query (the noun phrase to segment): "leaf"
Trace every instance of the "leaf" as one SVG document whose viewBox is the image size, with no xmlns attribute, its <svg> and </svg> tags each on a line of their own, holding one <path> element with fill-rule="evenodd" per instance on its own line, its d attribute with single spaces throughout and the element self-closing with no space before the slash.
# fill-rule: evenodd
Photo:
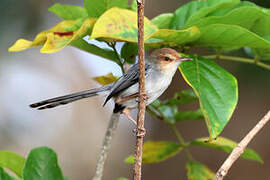
<svg viewBox="0 0 270 180">
<path fill-rule="evenodd" d="M 65 20 L 75 20 L 81 18 L 85 18 L 89 15 L 88 14 L 85 8 L 78 6 L 69 5 L 65 5 L 57 3 L 56 3 L 47 10 L 55 14 L 59 17 Z"/>
<path fill-rule="evenodd" d="M 255 48 L 251 49 L 253 53 L 259 57 L 260 59 L 265 60 L 270 60 L 270 48 L 268 49 L 264 49 Z M 264 39 L 269 41 L 270 43 L 270 34 L 266 36 L 262 38 L 264 38 Z"/>
<path fill-rule="evenodd" d="M 91 34 L 91 39 L 96 38 L 108 38 L 121 41 L 124 41 L 137 43 L 137 13 L 133 11 L 124 9 L 115 8 L 111 8 L 102 15 L 97 21 L 93 29 L 92 36 Z M 151 23 L 146 17 L 144 21 L 145 22 L 144 27 L 144 38 L 147 39 L 155 32 L 158 30 L 156 26 Z"/>
<path fill-rule="evenodd" d="M 71 43 L 71 42 L 83 37 L 91 33 L 92 27 L 94 26 L 95 20 L 96 19 L 89 18 L 84 21 L 84 22 L 78 30 L 71 33 L 71 35 L 65 36 L 64 34 L 64 36 L 55 32 L 47 34 L 47 40 L 43 48 L 39 51 L 42 53 L 53 53 L 59 51 Z"/>
<path fill-rule="evenodd" d="M 129 180 L 126 178 L 120 177 L 122 178 L 118 178 L 117 180 Z"/>
<path fill-rule="evenodd" d="M 177 106 L 166 105 L 162 105 L 157 108 L 159 110 L 157 111 L 161 113 L 160 116 L 163 117 L 165 122 L 172 125 L 176 123 L 175 116 L 175 115 L 178 111 Z"/>
<path fill-rule="evenodd" d="M 175 93 L 173 98 L 169 99 L 168 100 L 164 102 L 164 104 L 171 105 L 182 105 L 191 103 L 198 99 L 197 95 L 195 93 L 192 89 L 185 89 L 187 90 L 183 90 L 179 92 Z"/>
<path fill-rule="evenodd" d="M 113 7 L 127 8 L 128 6 L 128 0 L 84 0 L 85 7 L 87 10 L 89 17 L 95 17 L 97 18 L 101 16 L 104 12 Z"/>
<path fill-rule="evenodd" d="M 177 29 L 177 30 L 185 28 L 183 28 L 186 23 L 190 23 L 194 21 L 204 17 L 213 12 L 219 9 L 224 9 L 222 8 L 230 7 L 240 2 L 239 0 L 207 0 L 205 1 L 192 1 L 182 6 L 175 11 L 174 16 L 171 23 L 170 29 Z"/>
<path fill-rule="evenodd" d="M 198 162 L 194 161 L 189 161 L 186 165 L 187 174 L 188 180 L 209 180 L 213 179 L 215 174 L 206 166 Z"/>
<path fill-rule="evenodd" d="M 131 10 L 132 10 L 136 12 L 137 12 L 138 8 L 137 7 L 137 0 L 132 0 L 131 7 L 130 6 Z"/>
<path fill-rule="evenodd" d="M 92 78 L 94 80 L 99 83 L 99 84 L 104 85 L 110 84 L 116 81 L 118 78 L 111 73 L 107 74 L 103 76 L 100 76 Z"/>
<path fill-rule="evenodd" d="M 269 49 L 270 47 L 270 42 L 254 33 L 246 29 L 236 25 L 216 24 L 210 24 L 212 25 L 205 26 L 201 28 L 200 27 L 201 35 L 199 39 L 195 44 L 198 45 L 214 47 L 222 47 L 227 48 L 238 47 L 242 47 L 246 46 L 254 48 L 260 48 Z"/>
<path fill-rule="evenodd" d="M 197 109 L 199 110 L 191 111 L 180 111 L 176 112 L 176 114 L 174 116 L 175 122 L 179 122 L 185 120 L 197 120 L 204 119 L 203 113 L 202 113 L 201 109 Z"/>
<path fill-rule="evenodd" d="M 81 38 L 90 33 L 94 24 L 96 20 L 92 18 L 87 18 L 89 19 L 79 19 L 75 21 L 73 20 L 66 20 L 61 22 L 52 28 L 48 30 L 42 32 L 37 35 L 33 41 L 30 41 L 22 39 L 17 40 L 14 45 L 9 48 L 9 51 L 20 51 L 33 47 L 44 45 L 44 46 L 40 51 L 43 53 L 53 53 L 58 51 L 75 41 Z"/>
<path fill-rule="evenodd" d="M 71 45 L 87 52 L 89 52 L 93 54 L 113 61 L 118 61 L 118 57 L 115 55 L 114 51 L 111 50 L 106 48 L 101 48 L 93 44 L 88 43 L 84 40 L 83 39 L 79 39 L 72 42 L 71 41 Z"/>
<path fill-rule="evenodd" d="M 4 170 L 1 166 L 0 169 L 0 180 L 15 180 L 17 179 L 11 176 L 6 172 Z"/>
<path fill-rule="evenodd" d="M 15 173 L 18 177 L 22 177 L 22 173 L 25 162 L 25 158 L 13 152 L 3 150 L 1 151 L 0 152 L 0 167 L 4 167 L 9 169 Z"/>
<path fill-rule="evenodd" d="M 222 137 L 218 137 L 217 139 L 210 142 L 206 141 L 209 139 L 207 138 L 199 138 L 191 142 L 190 145 L 201 146 L 207 147 L 224 151 L 228 153 L 231 153 L 234 148 L 235 148 L 237 144 L 233 141 L 229 139 Z M 263 161 L 261 157 L 253 150 L 249 148 L 246 148 L 244 152 L 241 156 L 242 158 L 255 161 L 262 163 L 263 163 Z"/>
<path fill-rule="evenodd" d="M 47 147 L 41 147 L 33 149 L 32 149 L 26 161 L 25 166 L 23 172 L 23 178 L 29 180 L 64 180 L 61 169 L 58 165 L 57 156 L 55 152 L 51 149 Z"/>
<path fill-rule="evenodd" d="M 205 59 L 201 57 L 193 57 L 193 61 L 187 61 L 180 64 L 179 68 L 186 82 L 192 87 L 196 94 L 199 98 L 200 104 L 201 109 L 205 118 L 208 129 L 210 136 L 210 140 L 217 137 L 222 131 L 226 125 L 229 121 L 236 106 L 238 99 L 238 90 L 237 81 L 235 77 L 213 62 L 209 60 Z"/>
<path fill-rule="evenodd" d="M 163 40 L 162 44 L 171 44 L 171 46 L 183 45 L 188 43 L 196 41 L 200 36 L 200 30 L 196 27 L 194 26 L 184 30 L 178 30 L 162 29 L 156 32 L 151 35 L 151 38 L 155 38 L 158 39 Z"/>
<path fill-rule="evenodd" d="M 136 57 L 138 53 L 138 45 L 136 44 L 127 42 L 127 43 L 124 44 L 121 49 L 121 56 L 125 61 L 126 62 L 130 64 L 134 64 Z"/>
<path fill-rule="evenodd" d="M 256 26 L 257 22 L 258 22 L 263 18 L 268 15 L 270 19 L 270 15 L 269 15 L 263 11 L 263 9 L 256 7 L 252 6 L 246 6 L 238 8 L 237 8 L 231 11 L 225 15 L 223 16 L 212 16 L 200 19 L 191 23 L 185 25 L 185 29 L 192 26 L 196 26 L 200 28 L 211 24 L 224 24 L 237 25 L 250 30 L 252 27 Z"/>
<path fill-rule="evenodd" d="M 173 18 L 173 14 L 171 13 L 163 13 L 165 14 L 161 14 L 152 19 L 151 22 L 156 25 L 159 29 L 169 29 L 171 22 Z"/>
<path fill-rule="evenodd" d="M 143 163 L 147 164 L 148 163 L 156 163 L 161 162 L 169 158 L 174 156 L 182 150 L 183 148 L 182 146 L 176 143 L 167 141 L 148 141 L 144 143 L 143 148 L 143 154 L 142 159 Z M 134 156 L 130 156 L 125 159 L 125 162 L 130 164 L 133 163 L 134 163 Z"/>
</svg>

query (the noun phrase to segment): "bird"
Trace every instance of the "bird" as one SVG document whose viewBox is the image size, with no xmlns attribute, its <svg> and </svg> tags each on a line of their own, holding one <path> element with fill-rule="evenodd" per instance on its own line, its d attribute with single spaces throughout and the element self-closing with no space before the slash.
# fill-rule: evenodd
<svg viewBox="0 0 270 180">
<path fill-rule="evenodd" d="M 136 63 L 127 70 L 118 80 L 113 83 L 96 88 L 75 93 L 41 101 L 36 103 L 30 104 L 30 107 L 40 110 L 57 107 L 58 106 L 67 104 L 78 100 L 95 96 L 100 95 L 105 93 L 107 96 L 103 105 L 104 107 L 110 99 L 113 99 L 115 104 L 114 106 L 113 113 L 120 113 L 126 115 L 134 124 L 138 123 L 129 115 L 131 110 L 138 107 L 139 95 L 139 65 L 140 64 Z M 145 93 L 146 105 L 150 104 L 158 98 L 168 87 L 171 83 L 173 77 L 179 65 L 184 61 L 193 60 L 190 58 L 182 57 L 176 50 L 169 48 L 160 48 L 162 49 L 157 49 L 152 52 L 145 62 Z"/>
</svg>

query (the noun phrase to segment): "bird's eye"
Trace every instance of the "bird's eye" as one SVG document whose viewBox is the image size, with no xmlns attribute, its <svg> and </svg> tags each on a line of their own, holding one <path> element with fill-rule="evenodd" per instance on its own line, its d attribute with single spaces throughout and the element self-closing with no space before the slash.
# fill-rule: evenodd
<svg viewBox="0 0 270 180">
<path fill-rule="evenodd" d="M 163 58 L 166 60 L 164 61 L 170 61 L 170 58 L 168 57 Z"/>
</svg>

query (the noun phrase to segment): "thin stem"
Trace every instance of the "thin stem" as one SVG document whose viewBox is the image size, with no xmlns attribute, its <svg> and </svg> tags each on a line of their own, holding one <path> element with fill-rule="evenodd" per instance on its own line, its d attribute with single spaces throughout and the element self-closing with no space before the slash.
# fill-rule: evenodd
<svg viewBox="0 0 270 180">
<path fill-rule="evenodd" d="M 247 146 L 250 142 L 257 134 L 267 123 L 270 119 L 270 111 L 268 111 L 268 112 L 253 128 L 241 141 L 234 149 L 222 165 L 216 174 L 214 180 L 222 180 L 227 174 L 229 170 L 233 164 L 240 156 L 244 151 Z"/>
<path fill-rule="evenodd" d="M 112 48 L 117 58 L 117 62 L 116 62 L 120 67 L 123 74 L 125 72 L 123 62 L 122 64 L 121 58 L 116 49 L 116 43 L 114 42 L 106 42 L 108 46 Z"/>
<path fill-rule="evenodd" d="M 110 149 L 111 141 L 112 139 L 117 127 L 119 121 L 120 115 L 120 113 L 113 113 L 110 120 L 103 143 L 96 168 L 95 177 L 94 175 L 93 180 L 100 180 L 102 179 L 105 162 L 107 158 L 109 147 Z"/>
<path fill-rule="evenodd" d="M 182 145 L 185 150 L 186 153 L 189 160 L 194 160 L 194 159 L 191 154 L 189 150 L 187 149 L 188 145 L 189 144 L 185 142 L 184 138 L 183 138 L 178 130 L 175 125 L 171 125 L 170 127 L 171 127 L 177 138 L 180 144 L 181 145 Z M 159 112 L 159 114 L 158 114 L 153 110 L 149 107 L 147 107 L 147 111 L 152 115 L 161 120 L 164 120 L 162 112 L 155 108 L 155 110 Z"/>
<path fill-rule="evenodd" d="M 95 175 L 93 178 L 93 180 L 101 180 L 103 175 L 104 167 L 108 154 L 108 153 L 111 143 L 114 134 L 115 134 L 118 124 L 120 116 L 120 114 L 118 113 L 112 113 L 109 124 L 107 128 L 100 154 L 99 155 L 98 161 L 97 163 Z M 118 61 L 116 62 L 121 68 L 123 75 L 124 73 L 124 69 L 123 64 L 121 61 L 121 59 L 115 47 L 116 43 L 114 42 L 112 43 L 107 43 L 107 45 L 111 47 L 114 51 L 114 52 L 117 57 Z"/>
<path fill-rule="evenodd" d="M 184 146 L 183 147 L 186 153 L 188 158 L 190 161 L 194 160 L 194 159 L 191 154 L 189 150 L 188 151 L 187 146 L 188 144 L 186 143 L 178 130 L 175 125 L 172 125 L 171 127 L 177 138 L 180 144 Z"/>
<path fill-rule="evenodd" d="M 206 58 L 211 59 L 215 59 L 217 58 L 222 60 L 226 60 L 239 62 L 251 64 L 254 64 L 260 67 L 264 68 L 268 70 L 270 70 L 270 65 L 259 61 L 257 60 L 246 58 L 240 57 L 230 56 L 224 55 L 220 55 L 218 58 L 217 55 L 210 55 L 208 56 L 203 56 Z"/>
</svg>

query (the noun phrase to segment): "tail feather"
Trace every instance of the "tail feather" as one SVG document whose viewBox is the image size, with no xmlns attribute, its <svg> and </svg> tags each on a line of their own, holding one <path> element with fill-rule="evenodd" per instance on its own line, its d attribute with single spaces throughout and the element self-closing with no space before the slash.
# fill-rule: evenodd
<svg viewBox="0 0 270 180">
<path fill-rule="evenodd" d="M 89 90 L 79 92 L 67 95 L 54 98 L 42 101 L 28 105 L 32 108 L 38 108 L 38 110 L 41 110 L 49 108 L 53 108 L 60 105 L 64 105 L 81 99 L 86 98 L 87 98 L 98 95 L 100 92 L 107 91 L 111 89 L 111 85 L 105 85 L 107 86 L 102 86 L 102 87 Z"/>
</svg>

